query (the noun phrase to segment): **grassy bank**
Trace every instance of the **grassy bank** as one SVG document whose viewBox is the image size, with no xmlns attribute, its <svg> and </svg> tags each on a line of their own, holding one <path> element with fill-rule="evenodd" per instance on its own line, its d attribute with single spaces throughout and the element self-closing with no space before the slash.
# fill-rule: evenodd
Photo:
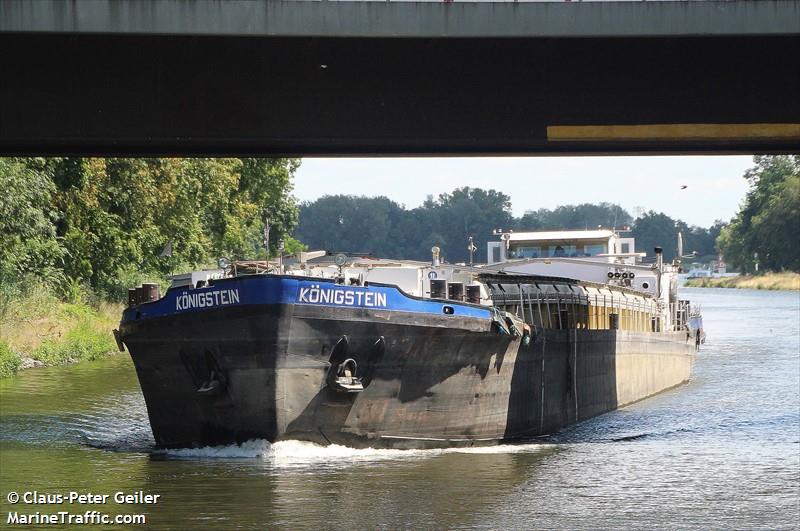
<svg viewBox="0 0 800 531">
<path fill-rule="evenodd" d="M 800 274 L 792 272 L 785 272 L 781 273 L 768 273 L 761 275 L 744 275 L 733 277 L 688 279 L 685 285 L 688 287 L 705 287 L 738 288 L 773 290 L 800 290 Z"/>
<path fill-rule="evenodd" d="M 72 302 L 61 301 L 50 288 L 43 284 L 36 284 L 13 290 L 3 290 L 0 294 L 0 377 L 13 376 L 20 368 L 43 365 L 48 366 L 97 359 L 118 351 L 111 330 L 118 325 L 122 308 L 120 304 L 96 301 L 84 295 L 73 298 Z"/>
</svg>

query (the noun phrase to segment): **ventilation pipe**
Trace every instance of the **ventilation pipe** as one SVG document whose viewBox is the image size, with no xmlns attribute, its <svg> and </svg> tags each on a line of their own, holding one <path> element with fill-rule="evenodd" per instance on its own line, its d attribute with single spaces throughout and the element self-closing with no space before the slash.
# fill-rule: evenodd
<svg viewBox="0 0 800 531">
<path fill-rule="evenodd" d="M 434 246 L 431 248 L 432 258 L 432 266 L 435 267 L 439 267 L 440 263 L 440 249 L 438 246 Z"/>
</svg>

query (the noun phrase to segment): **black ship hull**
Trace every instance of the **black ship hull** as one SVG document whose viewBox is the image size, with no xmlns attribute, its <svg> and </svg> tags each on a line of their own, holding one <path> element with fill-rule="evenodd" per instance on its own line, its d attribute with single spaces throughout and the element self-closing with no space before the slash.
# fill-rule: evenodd
<svg viewBox="0 0 800 531">
<path fill-rule="evenodd" d="M 685 332 L 642 332 L 578 329 L 537 329 L 528 338 L 500 333 L 485 319 L 464 315 L 434 315 L 388 309 L 322 306 L 283 302 L 212 307 L 201 312 L 171 313 L 148 319 L 124 319 L 120 331 L 138 373 L 156 443 L 162 447 L 190 447 L 239 443 L 252 439 L 299 439 L 325 444 L 401 448 L 440 447 L 487 444 L 548 434 L 569 424 L 624 406 L 689 380 L 696 344 Z M 344 359 L 354 359 L 363 389 L 353 393 L 332 384 L 332 372 Z"/>
</svg>

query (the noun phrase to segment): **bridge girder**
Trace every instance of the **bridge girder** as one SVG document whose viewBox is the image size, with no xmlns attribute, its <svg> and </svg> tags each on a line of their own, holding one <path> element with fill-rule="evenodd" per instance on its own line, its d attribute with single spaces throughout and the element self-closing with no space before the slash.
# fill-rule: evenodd
<svg viewBox="0 0 800 531">
<path fill-rule="evenodd" d="M 750 10 L 766 5 L 750 22 L 730 16 L 730 25 L 704 35 L 699 24 L 670 33 L 667 22 L 647 19 L 654 3 L 617 3 L 628 17 L 641 5 L 642 22 L 624 32 L 618 21 L 592 30 L 583 19 L 529 34 L 522 23 L 505 30 L 488 24 L 485 37 L 476 37 L 474 23 L 442 35 L 451 5 L 462 18 L 471 4 L 409 4 L 437 15 L 414 33 L 400 37 L 387 35 L 391 20 L 353 37 L 357 20 L 326 25 L 310 18 L 307 30 L 300 20 L 278 32 L 274 14 L 262 25 L 236 26 L 237 17 L 221 17 L 217 32 L 198 30 L 203 18 L 165 19 L 148 29 L 143 15 L 122 19 L 68 12 L 27 22 L 4 5 L 0 25 L 0 49 L 8 50 L 0 90 L 0 154 L 207 155 L 335 155 L 444 154 L 787 152 L 800 150 L 800 67 L 792 58 L 800 56 L 800 20 L 775 22 L 781 13 L 800 13 L 795 2 L 739 2 Z M 298 3 L 304 8 L 368 10 L 372 19 L 402 8 L 402 3 Z M 495 10 L 522 9 L 558 20 L 564 9 L 600 9 L 587 5 L 493 4 Z M 198 7 L 242 5 L 253 7 L 264 2 L 197 2 Z M 296 2 L 267 2 L 287 11 Z M 172 9 L 179 3 L 167 0 L 153 4 Z M 720 4 L 716 2 L 681 2 L 691 15 L 691 4 Z M 80 11 L 82 1 L 63 3 Z M 115 0 L 114 9 L 131 2 Z"/>
</svg>

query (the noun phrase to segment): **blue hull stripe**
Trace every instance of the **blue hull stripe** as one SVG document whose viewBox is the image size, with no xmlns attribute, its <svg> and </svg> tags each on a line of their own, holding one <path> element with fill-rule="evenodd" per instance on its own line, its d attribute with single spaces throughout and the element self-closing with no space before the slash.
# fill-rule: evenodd
<svg viewBox="0 0 800 531">
<path fill-rule="evenodd" d="M 491 319 L 491 310 L 473 305 L 416 298 L 408 295 L 395 286 L 372 284 L 366 287 L 338 285 L 328 280 L 312 278 L 258 275 L 216 280 L 212 286 L 196 289 L 177 288 L 168 290 L 162 299 L 124 310 L 123 322 L 149 318 L 198 312 L 232 306 L 288 304 L 298 304 L 329 307 L 358 308 L 443 315 L 445 306 L 452 308 L 452 316 Z"/>
</svg>

